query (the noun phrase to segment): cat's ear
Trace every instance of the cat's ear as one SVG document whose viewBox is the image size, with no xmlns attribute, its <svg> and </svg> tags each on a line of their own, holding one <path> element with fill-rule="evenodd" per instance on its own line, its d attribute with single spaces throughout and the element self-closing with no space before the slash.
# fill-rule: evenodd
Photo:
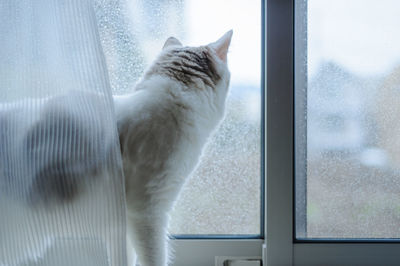
<svg viewBox="0 0 400 266">
<path fill-rule="evenodd" d="M 222 61 L 227 62 L 227 55 L 231 40 L 233 34 L 233 30 L 229 30 L 231 31 L 226 32 L 220 39 L 213 43 L 209 44 L 209 46 L 215 50 L 218 56 Z"/>
<path fill-rule="evenodd" d="M 162 49 L 164 50 L 165 49 L 169 47 L 176 46 L 181 47 L 182 45 L 180 41 L 174 37 L 169 37 L 166 41 Z"/>
</svg>

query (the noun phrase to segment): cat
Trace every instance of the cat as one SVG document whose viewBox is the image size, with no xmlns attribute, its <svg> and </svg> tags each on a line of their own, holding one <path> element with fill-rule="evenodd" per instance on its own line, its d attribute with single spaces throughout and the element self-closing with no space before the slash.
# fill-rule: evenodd
<svg viewBox="0 0 400 266">
<path fill-rule="evenodd" d="M 126 190 L 128 245 L 129 265 L 136 265 L 136 253 L 142 266 L 166 266 L 171 256 L 167 244 L 168 214 L 177 198 L 181 188 L 198 163 L 202 150 L 211 134 L 223 117 L 230 76 L 227 66 L 227 54 L 233 31 L 229 31 L 216 42 L 201 47 L 185 47 L 176 39 L 171 37 L 165 43 L 160 55 L 145 73 L 132 94 L 121 96 L 114 96 L 115 112 L 119 136 Z M 0 104 L 0 175 L 3 179 L 0 193 L 15 196 L 27 204 L 25 211 L 35 212 L 36 207 L 48 209 L 71 203 L 81 196 L 86 187 L 93 186 L 97 176 L 106 169 L 109 154 L 113 154 L 113 136 L 107 128 L 106 120 L 97 121 L 87 118 L 79 113 L 84 105 L 87 111 L 96 112 L 99 117 L 106 117 L 101 108 L 104 104 L 104 96 L 81 91 L 55 97 L 29 101 L 28 105 L 37 106 L 34 111 L 22 109 L 27 103 Z M 25 166 L 19 172 L 25 173 L 24 182 L 12 181 L 17 166 Z M 5 256 L 0 252 L 0 259 L 24 259 L 23 247 L 20 254 L 13 256 Z M 22 161 L 17 165 L 13 165 L 9 158 L 18 157 Z M 73 147 L 66 153 L 57 151 L 58 147 Z M 10 128 L 14 120 L 19 121 L 14 130 Z M 38 247 L 37 254 L 46 252 Z M 72 145 L 79 139 L 80 145 Z M 49 233 L 56 229 L 48 229 Z M 15 186 L 16 182 L 22 187 Z M 53 145 L 56 139 L 57 145 Z"/>
<path fill-rule="evenodd" d="M 203 149 L 210 135 L 217 127 L 223 117 L 230 79 L 230 73 L 227 66 L 227 55 L 233 33 L 231 29 L 214 43 L 198 47 L 184 47 L 174 36 L 167 39 L 159 56 L 148 69 L 131 94 L 120 96 L 114 96 L 114 100 L 125 179 L 127 215 L 127 225 L 128 265 L 134 266 L 137 258 L 141 266 L 166 266 L 172 259 L 167 240 L 168 215 L 176 200 L 185 181 L 198 164 Z"/>
</svg>

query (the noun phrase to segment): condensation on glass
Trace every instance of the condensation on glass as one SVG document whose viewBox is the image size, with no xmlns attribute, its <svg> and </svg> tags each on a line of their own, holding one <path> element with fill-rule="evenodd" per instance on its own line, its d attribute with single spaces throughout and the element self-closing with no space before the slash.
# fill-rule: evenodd
<svg viewBox="0 0 400 266">
<path fill-rule="evenodd" d="M 370 0 L 310 0 L 296 2 L 296 82 L 295 86 L 296 106 L 296 237 L 301 238 L 400 238 L 400 49 L 400 38 L 397 33 L 400 26 L 400 17 L 398 13 L 400 2 L 395 0 L 374 1 Z"/>
<path fill-rule="evenodd" d="M 98 18 L 101 38 L 110 72 L 110 78 L 114 94 L 123 94 L 131 91 L 144 70 L 155 58 L 168 37 L 175 36 L 185 45 L 203 45 L 214 41 L 226 31 L 233 29 L 234 34 L 228 58 L 232 78 L 227 106 L 226 118 L 206 148 L 200 164 L 193 176 L 186 184 L 172 214 L 170 230 L 171 234 L 235 234 L 256 235 L 260 234 L 260 214 L 261 190 L 260 186 L 261 122 L 261 94 L 260 90 L 261 56 L 260 52 L 261 48 L 260 27 L 261 1 L 246 1 L 210 0 L 206 1 L 184 0 L 151 1 L 133 0 L 124 5 L 116 3 L 105 6 L 115 11 L 104 13 L 102 10 L 105 5 L 100 0 L 96 14 Z M 125 14 L 126 20 L 121 20 L 121 13 Z M 122 31 L 114 30 L 119 28 L 127 29 Z"/>
</svg>

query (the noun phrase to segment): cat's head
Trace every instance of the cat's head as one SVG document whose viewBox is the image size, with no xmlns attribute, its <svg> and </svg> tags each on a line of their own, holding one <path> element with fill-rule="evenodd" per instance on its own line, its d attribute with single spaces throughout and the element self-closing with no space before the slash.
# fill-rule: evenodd
<svg viewBox="0 0 400 266">
<path fill-rule="evenodd" d="M 230 75 L 227 64 L 227 55 L 233 32 L 231 29 L 215 42 L 203 46 L 193 47 L 183 46 L 180 41 L 173 37 L 167 39 L 159 56 L 146 73 L 147 78 L 153 75 L 160 75 L 171 79 L 178 82 L 183 90 L 189 92 L 193 92 L 199 95 L 207 95 L 214 104 L 223 109 L 229 85 Z"/>
</svg>

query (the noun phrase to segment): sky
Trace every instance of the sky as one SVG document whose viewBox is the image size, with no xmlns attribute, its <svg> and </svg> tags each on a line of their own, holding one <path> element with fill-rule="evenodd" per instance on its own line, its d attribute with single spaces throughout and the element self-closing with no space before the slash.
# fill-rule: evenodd
<svg viewBox="0 0 400 266">
<path fill-rule="evenodd" d="M 362 76 L 377 75 L 381 75 L 389 71 L 395 66 L 400 64 L 400 1 L 396 0 L 318 0 L 308 0 L 308 69 L 310 75 L 314 74 L 317 69 L 319 64 L 324 61 L 334 61 L 354 73 Z"/>
</svg>

